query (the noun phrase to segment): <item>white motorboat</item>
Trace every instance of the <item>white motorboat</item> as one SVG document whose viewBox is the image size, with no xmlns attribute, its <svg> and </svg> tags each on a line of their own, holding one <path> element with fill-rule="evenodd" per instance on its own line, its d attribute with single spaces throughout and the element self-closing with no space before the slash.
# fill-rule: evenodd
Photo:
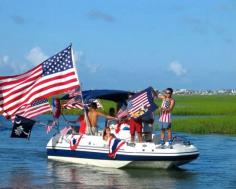
<svg viewBox="0 0 236 189">
<path fill-rule="evenodd" d="M 175 137 L 171 146 L 169 146 L 168 142 L 163 146 L 160 145 L 157 137 L 153 134 L 153 142 L 149 142 L 139 143 L 134 144 L 127 141 L 120 148 L 116 153 L 114 158 L 109 157 L 109 146 L 108 142 L 103 140 L 101 136 L 84 135 L 74 134 L 69 134 L 62 136 L 59 134 L 51 138 L 47 145 L 47 151 L 48 159 L 84 164 L 92 165 L 101 167 L 120 168 L 126 168 L 130 167 L 135 168 L 169 168 L 179 166 L 191 162 L 199 156 L 199 151 L 194 145 L 187 141 L 179 137 Z"/>
<path fill-rule="evenodd" d="M 171 146 L 167 142 L 163 145 L 160 145 L 159 138 L 155 133 L 152 137 L 152 142 L 134 143 L 130 143 L 130 131 L 124 127 L 117 134 L 112 127 L 111 132 L 117 136 L 115 137 L 120 139 L 115 139 L 111 145 L 111 141 L 103 141 L 102 132 L 100 131 L 98 136 L 90 135 L 81 135 L 71 132 L 64 135 L 58 134 L 51 138 L 47 145 L 47 151 L 48 159 L 85 164 L 102 167 L 119 168 L 135 167 L 136 168 L 169 168 L 182 165 L 190 162 L 199 156 L 199 151 L 195 146 L 185 139 L 178 137 L 173 137 L 173 142 Z M 93 90 L 89 91 L 82 91 L 84 100 L 100 98 L 101 99 L 111 100 L 116 102 L 123 99 L 127 99 L 130 93 L 125 91 L 103 90 Z"/>
</svg>

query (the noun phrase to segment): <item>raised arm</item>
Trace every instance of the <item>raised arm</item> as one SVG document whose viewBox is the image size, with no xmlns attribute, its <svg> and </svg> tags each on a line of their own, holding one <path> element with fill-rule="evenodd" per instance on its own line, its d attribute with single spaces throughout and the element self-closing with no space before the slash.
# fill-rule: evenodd
<svg viewBox="0 0 236 189">
<path fill-rule="evenodd" d="M 154 91 L 154 98 L 157 99 L 158 98 L 163 100 L 164 98 L 165 100 L 165 96 L 161 93 L 158 91 Z"/>
<path fill-rule="evenodd" d="M 162 99 L 162 100 L 166 98 L 163 94 L 159 93 L 157 97 L 157 98 Z"/>
<path fill-rule="evenodd" d="M 109 120 L 117 119 L 115 117 L 107 115 L 101 112 L 97 112 L 97 115 L 100 116 L 104 117 Z"/>
</svg>

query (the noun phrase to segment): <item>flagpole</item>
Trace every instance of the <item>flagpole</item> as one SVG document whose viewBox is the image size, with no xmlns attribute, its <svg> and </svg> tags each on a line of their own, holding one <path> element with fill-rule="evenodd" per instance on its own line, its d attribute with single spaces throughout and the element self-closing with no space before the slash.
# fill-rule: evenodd
<svg viewBox="0 0 236 189">
<path fill-rule="evenodd" d="M 91 131 L 91 127 L 90 123 L 88 119 L 87 111 L 86 111 L 84 102 L 83 98 L 82 89 L 82 84 L 80 84 L 80 87 L 81 97 L 82 103 L 84 107 L 83 110 L 85 118 L 86 125 L 88 129 L 89 134 L 93 133 Z M 72 56 L 72 60 L 74 68 L 76 68 L 75 59 L 74 58 L 74 53 L 72 48 L 72 44 L 71 43 L 71 48 L 72 54 L 71 52 Z M 79 82 L 80 83 L 78 76 L 78 72 L 77 69 L 75 69 L 75 73 Z"/>
</svg>

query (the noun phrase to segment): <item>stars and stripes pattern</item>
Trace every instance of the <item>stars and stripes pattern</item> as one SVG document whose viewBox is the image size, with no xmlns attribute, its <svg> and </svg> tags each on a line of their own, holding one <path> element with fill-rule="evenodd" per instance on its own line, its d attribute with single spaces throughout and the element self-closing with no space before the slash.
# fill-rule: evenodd
<svg viewBox="0 0 236 189">
<path fill-rule="evenodd" d="M 108 157 L 115 159 L 117 151 L 125 144 L 125 141 L 115 138 L 110 138 L 109 141 L 109 150 Z"/>
<path fill-rule="evenodd" d="M 117 113 L 118 120 L 119 119 L 121 119 L 127 116 L 128 114 L 128 112 L 126 106 L 122 106 Z"/>
<path fill-rule="evenodd" d="M 45 128 L 46 128 L 46 133 L 48 134 L 52 129 L 54 127 L 58 124 L 57 123 L 54 119 L 54 121 L 49 120 Z"/>
<path fill-rule="evenodd" d="M 12 120 L 14 120 L 16 115 L 19 115 L 26 118 L 32 118 L 47 112 L 52 111 L 51 107 L 47 99 L 39 99 L 41 100 L 37 100 L 30 104 L 26 105 L 24 105 L 17 110 L 11 117 Z"/>
<path fill-rule="evenodd" d="M 65 109 L 69 109 L 67 110 L 72 109 L 78 109 L 82 110 L 83 108 L 83 107 L 82 103 L 76 103 L 72 104 L 64 104 L 63 107 Z"/>
<path fill-rule="evenodd" d="M 131 113 L 135 113 L 141 109 L 141 108 L 145 106 L 148 107 L 150 106 L 150 104 L 148 100 L 147 93 L 148 92 L 145 92 L 141 94 L 129 101 L 128 106 L 128 110 L 129 108 L 128 112 Z"/>
<path fill-rule="evenodd" d="M 78 138 L 78 135 L 74 135 L 72 134 L 70 141 L 70 149 L 73 151 L 75 151 L 78 147 L 81 140 L 83 136 L 84 135 L 80 135 Z"/>
<path fill-rule="evenodd" d="M 77 98 L 73 98 L 68 101 L 66 102 L 68 103 L 63 104 L 63 108 L 66 109 L 78 109 L 82 110 L 84 106 L 83 105 L 82 101 L 80 100 L 75 99 Z"/>
<path fill-rule="evenodd" d="M 128 104 L 127 109 L 130 116 L 134 118 L 138 118 L 138 117 L 142 116 L 148 112 L 153 111 L 157 108 L 157 107 L 154 102 L 153 97 L 153 92 L 152 94 L 153 89 L 150 87 L 146 89 L 138 93 L 137 93 L 128 100 Z"/>
<path fill-rule="evenodd" d="M 14 115 L 17 110 L 25 104 L 29 104 L 38 99 L 45 98 L 58 94 L 69 91 L 80 86 L 79 83 L 75 66 L 74 68 L 73 57 L 71 46 L 70 46 L 48 59 L 34 68 L 22 74 L 13 76 L 0 76 L 0 106 L 6 114 L 6 115 L 10 116 Z"/>
<path fill-rule="evenodd" d="M 76 102 L 72 99 L 70 100 L 65 104 L 63 106 L 64 109 L 78 109 L 82 110 L 84 106 L 83 106 L 82 102 Z"/>
<path fill-rule="evenodd" d="M 87 108 L 88 106 L 88 104 L 83 104 L 81 98 L 79 101 L 77 98 L 73 98 L 71 99 L 66 103 L 63 105 L 63 108 L 66 109 L 78 109 L 83 110 L 85 105 Z M 98 108 L 102 108 L 103 110 L 103 107 L 99 100 L 97 99 L 96 99 L 91 102 L 95 102 L 96 103 Z"/>
<path fill-rule="evenodd" d="M 81 96 L 82 95 L 80 87 L 74 89 L 70 91 L 69 92 L 68 94 L 70 99 L 71 98 L 78 96 Z"/>
<path fill-rule="evenodd" d="M 67 134 L 71 129 L 72 131 L 72 127 L 70 126 L 66 127 L 68 126 L 64 127 L 64 128 L 60 130 L 60 135 L 63 136 Z"/>
<path fill-rule="evenodd" d="M 3 108 L 0 107 L 0 114 L 1 114 L 5 117 L 10 117 L 4 112 Z"/>
<path fill-rule="evenodd" d="M 162 122 L 167 123 L 171 123 L 171 114 L 170 112 L 162 111 L 160 113 L 159 121 Z M 168 100 L 163 100 L 161 107 L 162 109 L 166 109 L 170 107 L 170 101 Z"/>
</svg>

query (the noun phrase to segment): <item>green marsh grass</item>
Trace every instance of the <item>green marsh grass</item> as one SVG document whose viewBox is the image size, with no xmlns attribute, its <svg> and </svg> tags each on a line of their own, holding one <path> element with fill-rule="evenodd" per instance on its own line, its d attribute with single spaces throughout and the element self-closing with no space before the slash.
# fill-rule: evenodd
<svg viewBox="0 0 236 189">
<path fill-rule="evenodd" d="M 226 115 L 228 116 L 215 116 L 190 118 L 176 119 L 173 120 L 173 130 L 176 131 L 192 133 L 205 134 L 211 134 L 215 133 L 220 134 L 236 134 L 236 116 L 230 116 Z"/>
<path fill-rule="evenodd" d="M 174 97 L 176 101 L 176 105 L 174 109 L 173 114 L 178 115 L 236 115 L 236 96 L 222 95 L 203 96 L 197 95 L 188 95 L 183 96 L 179 95 L 180 96 L 174 96 Z"/>
<path fill-rule="evenodd" d="M 177 95 L 173 98 L 177 101 L 172 115 L 178 115 L 184 118 L 177 118 L 179 117 L 173 119 L 173 130 L 178 131 L 191 133 L 206 134 L 212 133 L 225 134 L 236 134 L 236 96 L 222 95 L 213 95 L 209 96 L 197 95 Z M 116 108 L 116 103 L 110 101 L 100 100 L 104 108 L 103 112 L 108 113 L 110 107 Z M 76 110 L 64 110 L 65 114 L 80 114 L 83 112 Z M 155 102 L 160 106 L 161 102 L 159 99 Z"/>
<path fill-rule="evenodd" d="M 183 119 L 179 118 L 173 120 L 173 130 L 176 131 L 204 134 L 214 133 L 223 134 L 236 134 L 236 96 L 222 95 L 203 96 L 197 95 L 189 95 L 187 96 L 175 96 L 176 104 L 175 108 L 173 112 L 174 115 L 178 115 L 185 116 Z"/>
</svg>

